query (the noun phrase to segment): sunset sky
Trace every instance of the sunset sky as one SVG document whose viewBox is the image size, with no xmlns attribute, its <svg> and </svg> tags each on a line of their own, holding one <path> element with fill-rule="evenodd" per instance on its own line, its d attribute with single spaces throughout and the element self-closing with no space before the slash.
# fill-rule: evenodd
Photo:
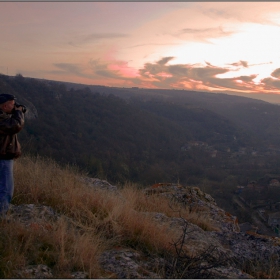
<svg viewBox="0 0 280 280">
<path fill-rule="evenodd" d="M 26 77 L 30 77 L 95 85 L 130 87 L 187 89 L 203 91 L 251 93 L 280 93 L 280 2 L 0 2 L 0 73 L 13 76 L 19 73 Z"/>
</svg>

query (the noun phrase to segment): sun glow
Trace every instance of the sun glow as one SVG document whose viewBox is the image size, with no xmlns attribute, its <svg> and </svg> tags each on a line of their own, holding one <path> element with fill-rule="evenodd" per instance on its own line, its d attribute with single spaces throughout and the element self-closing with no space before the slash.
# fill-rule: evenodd
<svg viewBox="0 0 280 280">
<path fill-rule="evenodd" d="M 279 51 L 280 47 L 280 29 L 278 26 L 254 24 L 243 24 L 236 33 L 228 37 L 223 38 L 209 39 L 209 43 L 185 43 L 180 46 L 170 49 L 166 54 L 166 56 L 172 56 L 175 58 L 169 62 L 170 65 L 181 64 L 194 64 L 203 66 L 207 62 L 217 67 L 222 67 L 228 69 L 227 73 L 220 74 L 215 77 L 222 78 L 230 78 L 245 75 L 256 75 L 255 82 L 259 81 L 265 77 L 269 77 L 273 70 L 280 67 L 280 55 Z M 237 65 L 236 63 L 243 60 L 246 61 L 248 65 Z"/>
<path fill-rule="evenodd" d="M 160 6 L 146 2 L 134 4 L 118 3 L 98 4 L 94 2 L 88 3 L 77 3 L 73 6 L 66 3 L 46 3 L 42 5 L 37 3 L 4 3 L 0 5 L 0 18 L 3 22 L 0 28 L 3 43 L 0 47 L 0 72 L 6 74 L 8 67 L 10 76 L 21 72 L 24 76 L 92 84 L 102 84 L 110 86 L 143 86 L 155 88 L 186 88 L 210 91 L 278 92 L 280 87 L 280 3 L 262 2 L 201 2 L 161 3 Z M 147 11 L 144 16 L 139 11 Z"/>
</svg>

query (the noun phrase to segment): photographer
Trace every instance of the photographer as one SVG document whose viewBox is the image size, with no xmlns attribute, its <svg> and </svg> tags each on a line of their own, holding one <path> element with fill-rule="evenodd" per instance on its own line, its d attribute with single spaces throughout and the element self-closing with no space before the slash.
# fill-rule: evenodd
<svg viewBox="0 0 280 280">
<path fill-rule="evenodd" d="M 21 155 L 21 148 L 17 138 L 17 133 L 20 132 L 24 125 L 24 114 L 26 110 L 25 106 L 16 104 L 15 101 L 15 96 L 8 94 L 0 94 L 0 217 L 4 217 L 9 208 L 10 203 L 12 198 L 14 189 L 13 170 L 13 160 Z"/>
</svg>

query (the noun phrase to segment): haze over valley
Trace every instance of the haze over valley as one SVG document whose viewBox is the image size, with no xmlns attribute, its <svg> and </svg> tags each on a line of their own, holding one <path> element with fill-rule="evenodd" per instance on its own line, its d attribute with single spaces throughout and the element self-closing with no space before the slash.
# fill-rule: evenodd
<svg viewBox="0 0 280 280">
<path fill-rule="evenodd" d="M 197 186 L 214 197 L 219 205 L 239 218 L 242 222 L 251 221 L 251 215 L 246 208 L 240 208 L 236 201 L 237 195 L 244 195 L 248 204 L 256 204 L 262 197 L 271 207 L 280 201 L 278 185 L 280 178 L 280 109 L 278 105 L 255 99 L 231 95 L 189 91 L 91 86 L 30 78 L 26 78 L 21 75 L 13 76 L 0 75 L 0 91 L 17 95 L 19 102 L 27 105 L 26 126 L 19 136 L 22 143 L 24 153 L 52 158 L 62 164 L 74 165 L 88 172 L 89 176 L 107 180 L 112 183 L 117 184 L 128 181 L 147 186 L 157 183 L 179 182 L 185 185 Z M 240 186 L 245 190 L 240 194 Z"/>
</svg>

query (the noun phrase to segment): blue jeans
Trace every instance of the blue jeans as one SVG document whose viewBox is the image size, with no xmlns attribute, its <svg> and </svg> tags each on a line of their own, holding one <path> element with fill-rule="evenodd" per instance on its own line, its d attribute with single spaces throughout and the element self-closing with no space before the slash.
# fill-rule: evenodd
<svg viewBox="0 0 280 280">
<path fill-rule="evenodd" d="M 13 160 L 0 160 L 0 216 L 4 217 L 9 208 L 9 205 L 11 201 L 13 194 L 14 190 L 13 169 Z"/>
</svg>

